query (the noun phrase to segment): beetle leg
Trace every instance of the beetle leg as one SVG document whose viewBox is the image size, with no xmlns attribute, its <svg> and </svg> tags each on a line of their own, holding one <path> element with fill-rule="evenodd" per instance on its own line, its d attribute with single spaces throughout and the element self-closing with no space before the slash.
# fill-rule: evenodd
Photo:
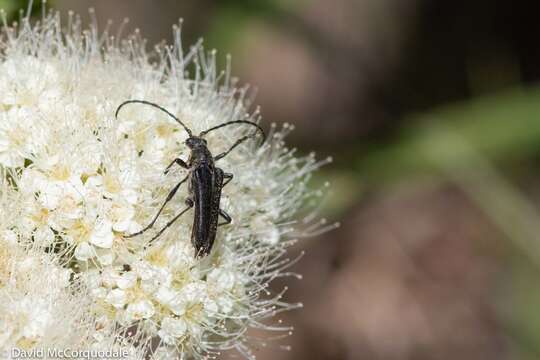
<svg viewBox="0 0 540 360">
<path fill-rule="evenodd" d="M 193 207 L 193 203 L 191 203 L 171 220 L 151 239 L 145 247 L 146 248 L 151 245 L 151 243 L 157 239 L 164 231 L 172 225 L 186 212 Z"/>
<path fill-rule="evenodd" d="M 252 136 L 244 136 L 238 140 L 226 151 L 222 153 L 217 155 L 214 159 L 214 161 L 217 161 L 222 158 L 229 154 L 231 151 L 243 142 L 251 137 Z"/>
<path fill-rule="evenodd" d="M 153 219 L 146 227 L 139 231 L 135 233 L 123 236 L 125 237 L 123 238 L 130 238 L 141 234 L 153 227 L 159 216 L 166 205 L 174 196 L 178 190 L 181 185 L 187 180 L 189 175 L 188 175 L 177 184 L 169 193 L 165 201 Z"/>
<path fill-rule="evenodd" d="M 223 187 L 229 183 L 233 178 L 233 174 L 231 173 L 223 173 L 223 177 L 224 181 L 222 185 L 222 187 Z"/>
<path fill-rule="evenodd" d="M 218 224 L 218 226 L 227 225 L 225 224 L 230 224 L 232 222 L 232 218 L 224 211 L 225 210 L 219 209 L 219 215 L 225 219 L 225 221 L 223 222 Z"/>
<path fill-rule="evenodd" d="M 180 158 L 176 158 L 168 165 L 164 171 L 164 174 L 167 174 L 172 166 L 175 164 L 179 165 L 180 166 L 185 169 L 189 169 L 189 167 L 187 163 L 181 159 Z"/>
</svg>

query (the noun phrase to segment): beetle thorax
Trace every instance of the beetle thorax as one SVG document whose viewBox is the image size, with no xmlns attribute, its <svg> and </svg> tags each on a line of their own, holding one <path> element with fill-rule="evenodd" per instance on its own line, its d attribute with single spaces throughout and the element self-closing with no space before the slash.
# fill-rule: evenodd
<svg viewBox="0 0 540 360">
<path fill-rule="evenodd" d="M 191 150 L 190 159 L 190 163 L 191 167 L 202 165 L 206 164 L 213 167 L 213 157 L 208 148 L 207 149 L 207 144 L 206 140 L 200 137 L 191 137 L 186 140 L 186 144 Z"/>
</svg>

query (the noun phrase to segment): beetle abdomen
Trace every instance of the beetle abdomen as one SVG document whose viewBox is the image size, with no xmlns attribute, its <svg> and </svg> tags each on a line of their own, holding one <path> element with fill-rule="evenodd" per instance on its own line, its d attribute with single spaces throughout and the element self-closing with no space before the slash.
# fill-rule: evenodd
<svg viewBox="0 0 540 360">
<path fill-rule="evenodd" d="M 204 164 L 193 170 L 192 177 L 192 185 L 194 205 L 194 220 L 192 232 L 192 243 L 195 248 L 197 256 L 204 256 L 209 254 L 215 240 L 217 228 L 219 211 L 219 204 L 223 179 L 223 170 L 216 168 L 212 169 L 209 165 Z"/>
</svg>

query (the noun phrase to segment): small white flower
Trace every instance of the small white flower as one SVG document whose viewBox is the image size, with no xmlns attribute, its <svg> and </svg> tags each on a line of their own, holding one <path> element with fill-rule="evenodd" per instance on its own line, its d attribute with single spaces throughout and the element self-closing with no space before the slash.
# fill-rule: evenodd
<svg viewBox="0 0 540 360">
<path fill-rule="evenodd" d="M 97 255 L 93 247 L 88 244 L 88 243 L 84 242 L 79 245 L 75 250 L 74 254 L 75 258 L 76 258 L 80 260 L 85 261 Z"/>
<path fill-rule="evenodd" d="M 106 297 L 106 301 L 110 304 L 117 308 L 121 308 L 125 305 L 127 300 L 127 296 L 125 291 L 121 289 L 112 289 Z"/>
<path fill-rule="evenodd" d="M 90 236 L 89 242 L 92 244 L 102 248 L 111 248 L 113 243 L 114 237 L 112 230 L 112 223 L 107 220 L 98 221 L 92 232 Z"/>
<path fill-rule="evenodd" d="M 116 258 L 116 254 L 109 249 L 105 248 L 106 249 L 98 248 L 92 248 L 95 252 L 95 256 L 99 262 L 102 266 L 109 266 L 113 264 Z M 76 256 L 77 259 L 81 260 L 83 259 L 81 259 Z"/>
<path fill-rule="evenodd" d="M 179 296 L 177 291 L 174 290 L 168 286 L 161 286 L 157 291 L 155 294 L 155 299 L 161 303 L 161 304 L 166 306 L 171 307 L 176 298 Z"/>
<path fill-rule="evenodd" d="M 175 344 L 176 340 L 181 337 L 186 333 L 187 327 L 184 321 L 180 319 L 170 318 L 172 317 L 167 317 L 162 320 L 161 324 L 161 328 L 158 332 L 158 334 L 163 341 L 167 344 L 171 345 Z"/>
<path fill-rule="evenodd" d="M 27 109 L 11 108 L 9 111 L 0 113 L 0 164 L 10 167 L 19 167 L 23 165 L 25 157 L 29 155 L 32 150 L 32 131 L 33 127 L 31 121 L 31 115 Z"/>
<path fill-rule="evenodd" d="M 145 300 L 140 300 L 140 301 L 129 304 L 126 311 L 126 315 L 130 322 L 138 320 L 151 318 L 155 314 L 155 310 L 154 306 L 151 301 Z"/>
<path fill-rule="evenodd" d="M 121 289 L 127 289 L 133 287 L 136 283 L 137 279 L 137 275 L 133 272 L 126 272 L 118 277 L 116 281 L 116 285 Z"/>
</svg>

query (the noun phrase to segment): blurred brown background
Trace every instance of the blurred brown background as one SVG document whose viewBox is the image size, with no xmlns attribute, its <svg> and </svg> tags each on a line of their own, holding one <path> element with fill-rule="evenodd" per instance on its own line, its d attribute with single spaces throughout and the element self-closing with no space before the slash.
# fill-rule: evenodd
<svg viewBox="0 0 540 360">
<path fill-rule="evenodd" d="M 103 27 L 107 18 L 118 24 L 129 16 L 128 31 L 139 27 L 150 44 L 171 39 L 170 27 L 182 16 L 185 45 L 203 36 L 207 47 L 219 49 L 221 62 L 227 53 L 233 54 L 233 73 L 256 87 L 265 122 L 291 122 L 297 126 L 288 143 L 306 153 L 315 149 L 320 156 L 332 155 L 337 161 L 321 170 L 314 183 L 330 179 L 334 186 L 322 214 L 343 224 L 340 229 L 302 242 L 293 252 L 306 248 L 307 254 L 294 269 L 305 276 L 303 280 L 288 279 L 290 301 L 303 301 L 306 308 L 282 315 L 285 322 L 295 326 L 294 335 L 257 351 L 258 359 L 372 359 L 376 360 L 469 359 L 540 359 L 540 91 L 540 47 L 538 41 L 540 22 L 531 2 L 494 0 L 458 1 L 398 0 L 182 0 L 114 0 L 53 0 L 48 6 L 64 11 L 70 9 L 83 14 L 93 6 Z M 21 1 L 0 0 L 0 5 L 18 7 Z M 291 351 L 280 350 L 280 345 L 291 345 Z"/>
</svg>

